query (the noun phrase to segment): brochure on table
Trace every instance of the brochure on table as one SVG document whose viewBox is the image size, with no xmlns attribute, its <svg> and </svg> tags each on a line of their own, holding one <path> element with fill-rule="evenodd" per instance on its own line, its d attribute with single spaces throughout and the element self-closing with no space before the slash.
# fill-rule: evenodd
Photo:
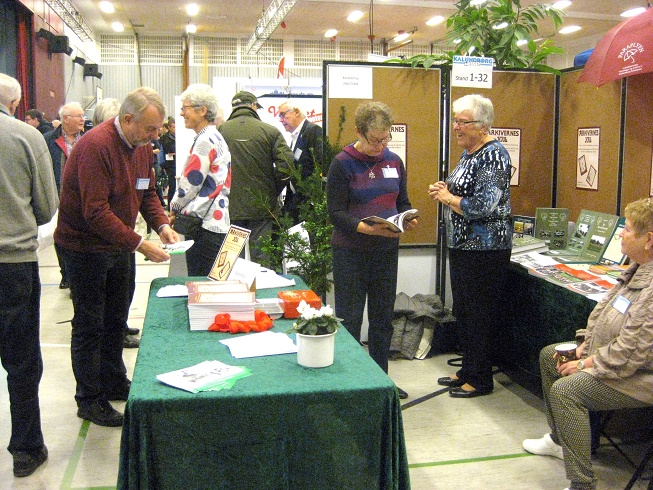
<svg viewBox="0 0 653 490">
<path fill-rule="evenodd" d="M 534 237 L 545 241 L 550 250 L 561 250 L 567 248 L 570 209 L 566 208 L 536 208 Z"/>
<path fill-rule="evenodd" d="M 582 210 L 580 214 L 572 236 L 570 237 L 568 246 L 563 250 L 551 250 L 547 254 L 554 257 L 560 262 L 569 263 L 597 263 L 600 259 L 612 236 L 615 228 L 619 220 L 618 216 L 604 213 Z"/>
</svg>

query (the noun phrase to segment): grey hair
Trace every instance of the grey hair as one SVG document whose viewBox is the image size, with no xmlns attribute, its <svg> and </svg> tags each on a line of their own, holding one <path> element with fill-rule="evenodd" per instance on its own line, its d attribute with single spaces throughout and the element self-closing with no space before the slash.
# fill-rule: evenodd
<svg viewBox="0 0 653 490">
<path fill-rule="evenodd" d="M 120 107 L 120 101 L 115 98 L 105 98 L 98 102 L 95 108 L 93 116 L 93 126 L 96 126 L 106 121 L 115 117 L 119 113 Z"/>
<path fill-rule="evenodd" d="M 290 110 L 292 111 L 296 111 L 302 118 L 306 118 L 306 114 L 304 110 L 294 101 L 290 99 L 289 99 L 280 104 L 279 107 L 284 106 L 285 106 Z"/>
<path fill-rule="evenodd" d="M 371 101 L 360 104 L 356 110 L 355 115 L 355 124 L 361 134 L 366 135 L 370 130 L 381 131 L 388 131 L 394 122 L 391 109 L 384 103 Z"/>
<path fill-rule="evenodd" d="M 478 94 L 470 94 L 459 98 L 453 102 L 452 108 L 455 115 L 465 111 L 471 112 L 473 120 L 477 121 L 477 126 L 484 125 L 488 131 L 489 131 L 494 119 L 494 108 L 491 100 Z"/>
<path fill-rule="evenodd" d="M 77 109 L 83 112 L 84 112 L 83 108 L 79 102 L 70 102 L 60 107 L 60 108 L 58 113 L 60 121 L 65 116 L 70 114 L 72 109 Z"/>
<path fill-rule="evenodd" d="M 213 124 L 218 113 L 218 99 L 212 87 L 206 84 L 197 83 L 189 85 L 186 90 L 182 93 L 180 97 L 182 101 L 187 101 L 194 106 L 203 106 L 207 108 L 205 119 Z"/>
<path fill-rule="evenodd" d="M 7 107 L 13 102 L 21 98 L 22 93 L 20 84 L 16 79 L 5 74 L 0 73 L 0 103 Z"/>
<path fill-rule="evenodd" d="M 155 107 L 161 116 L 165 117 L 166 113 L 166 108 L 159 94 L 153 89 L 149 87 L 141 87 L 129 93 L 121 105 L 119 113 L 119 120 L 124 121 L 126 115 L 129 114 L 133 116 L 134 121 L 138 121 L 146 109 L 151 105 Z"/>
</svg>

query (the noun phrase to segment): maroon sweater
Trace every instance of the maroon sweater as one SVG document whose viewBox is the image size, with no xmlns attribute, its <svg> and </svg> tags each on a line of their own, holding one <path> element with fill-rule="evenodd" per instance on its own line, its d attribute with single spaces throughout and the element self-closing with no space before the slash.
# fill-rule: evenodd
<svg viewBox="0 0 653 490">
<path fill-rule="evenodd" d="M 151 145 L 130 149 L 120 137 L 112 118 L 93 129 L 76 143 L 64 168 L 58 222 L 54 237 L 56 244 L 77 252 L 134 251 L 142 239 L 134 230 L 139 210 L 154 231 L 169 221 L 156 194 L 153 166 L 153 154 Z M 138 179 L 148 179 L 147 189 L 137 190 Z"/>
</svg>

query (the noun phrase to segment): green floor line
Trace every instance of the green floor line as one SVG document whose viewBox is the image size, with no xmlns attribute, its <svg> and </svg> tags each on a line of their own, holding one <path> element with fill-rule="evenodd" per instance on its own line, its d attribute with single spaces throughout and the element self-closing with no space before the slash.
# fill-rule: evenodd
<svg viewBox="0 0 653 490">
<path fill-rule="evenodd" d="M 83 420 L 74 446 L 73 451 L 64 475 L 61 486 L 61 490 L 70 490 L 72 481 L 74 477 L 84 446 L 90 425 L 90 421 Z"/>
<path fill-rule="evenodd" d="M 434 462 L 420 463 L 409 464 L 410 469 L 416 468 L 440 466 L 446 465 L 471 463 L 488 461 L 520 458 L 533 456 L 533 454 L 527 453 L 518 453 L 512 454 L 475 458 L 472 458 L 453 460 Z"/>
</svg>

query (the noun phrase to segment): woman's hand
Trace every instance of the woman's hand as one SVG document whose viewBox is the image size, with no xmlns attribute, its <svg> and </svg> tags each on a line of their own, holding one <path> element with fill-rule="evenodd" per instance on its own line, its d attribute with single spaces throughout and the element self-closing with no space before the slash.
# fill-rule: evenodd
<svg viewBox="0 0 653 490">
<path fill-rule="evenodd" d="M 394 232 L 384 224 L 379 223 L 370 225 L 362 221 L 360 221 L 357 228 L 357 232 L 369 235 L 383 236 L 389 238 L 394 238 L 398 237 L 400 233 Z"/>
<path fill-rule="evenodd" d="M 440 200 L 439 197 L 441 191 L 443 190 L 447 191 L 447 186 L 445 182 L 441 181 L 440 181 L 433 184 L 430 184 L 429 187 L 428 193 L 431 198 L 431 199 L 435 201 Z"/>
<path fill-rule="evenodd" d="M 407 231 L 415 229 L 419 223 L 419 221 L 417 217 L 416 217 L 412 219 L 404 222 L 404 231 Z"/>
<path fill-rule="evenodd" d="M 568 376 L 575 373 L 579 371 L 578 365 L 580 358 L 564 363 L 558 363 L 557 368 L 558 373 L 562 376 Z M 593 356 L 589 356 L 589 357 L 582 359 L 584 364 L 584 368 L 593 367 Z M 554 356 L 554 358 L 557 358 L 557 352 Z"/>
</svg>

